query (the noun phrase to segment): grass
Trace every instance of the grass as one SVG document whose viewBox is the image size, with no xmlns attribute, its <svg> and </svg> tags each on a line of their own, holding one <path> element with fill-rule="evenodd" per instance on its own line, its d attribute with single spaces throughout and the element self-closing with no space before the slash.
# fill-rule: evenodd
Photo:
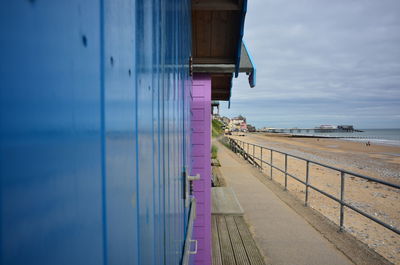
<svg viewBox="0 0 400 265">
<path fill-rule="evenodd" d="M 217 137 L 223 134 L 223 128 L 222 130 L 223 123 L 217 120 L 212 120 L 212 137 Z"/>
<path fill-rule="evenodd" d="M 213 145 L 212 144 L 211 151 L 211 157 L 212 159 L 216 159 L 217 158 L 217 154 L 218 150 L 217 146 Z"/>
</svg>

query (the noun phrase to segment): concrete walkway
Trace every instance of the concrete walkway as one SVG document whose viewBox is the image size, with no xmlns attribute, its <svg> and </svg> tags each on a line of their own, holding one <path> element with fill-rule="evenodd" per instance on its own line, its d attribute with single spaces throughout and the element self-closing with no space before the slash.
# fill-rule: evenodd
<svg viewBox="0 0 400 265">
<path fill-rule="evenodd" d="M 219 143 L 215 143 L 218 147 L 218 155 L 221 165 L 220 170 L 228 185 L 233 188 L 245 213 L 244 217 L 246 221 L 250 226 L 250 230 L 254 233 L 254 238 L 266 260 L 268 264 L 279 265 L 349 265 L 353 264 L 349 259 L 340 252 L 307 222 L 292 209 L 283 202 L 269 189 L 253 175 L 250 165 Z"/>
</svg>

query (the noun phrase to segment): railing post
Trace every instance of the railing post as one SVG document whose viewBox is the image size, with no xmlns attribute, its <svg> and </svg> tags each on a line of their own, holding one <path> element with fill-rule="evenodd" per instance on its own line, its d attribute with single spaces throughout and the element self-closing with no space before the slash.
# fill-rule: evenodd
<svg viewBox="0 0 400 265">
<path fill-rule="evenodd" d="M 272 178 L 273 170 L 273 166 L 272 168 L 273 162 L 273 152 L 271 148 L 270 153 L 270 177 L 271 181 L 273 177 Z"/>
<path fill-rule="evenodd" d="M 260 159 L 261 171 L 263 171 L 263 160 L 262 153 L 263 149 L 261 145 L 260 147 Z"/>
<path fill-rule="evenodd" d="M 343 231 L 344 229 L 344 207 L 343 203 L 344 199 L 344 194 L 345 178 L 345 173 L 343 172 L 341 172 L 341 183 L 340 200 L 340 231 Z"/>
<path fill-rule="evenodd" d="M 287 190 L 287 155 L 285 152 L 285 190 Z"/>
<path fill-rule="evenodd" d="M 309 185 L 309 162 L 307 159 L 306 166 L 306 184 L 305 199 L 305 206 L 308 206 L 308 201 Z"/>
<path fill-rule="evenodd" d="M 255 145 L 253 145 L 253 158 L 254 166 L 256 166 L 255 153 Z"/>
</svg>

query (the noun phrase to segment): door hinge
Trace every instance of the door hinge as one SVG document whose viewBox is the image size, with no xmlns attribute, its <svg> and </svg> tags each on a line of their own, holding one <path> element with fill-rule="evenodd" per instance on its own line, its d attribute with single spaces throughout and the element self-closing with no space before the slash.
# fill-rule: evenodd
<svg viewBox="0 0 400 265">
<path fill-rule="evenodd" d="M 189 75 L 192 76 L 193 76 L 193 58 L 191 55 L 189 58 Z"/>
</svg>

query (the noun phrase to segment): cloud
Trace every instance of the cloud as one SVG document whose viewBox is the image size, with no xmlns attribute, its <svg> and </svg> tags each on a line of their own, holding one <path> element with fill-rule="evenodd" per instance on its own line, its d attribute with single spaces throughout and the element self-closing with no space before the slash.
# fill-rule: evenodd
<svg viewBox="0 0 400 265">
<path fill-rule="evenodd" d="M 257 88 L 249 89 L 246 77 L 235 79 L 231 97 L 232 109 L 223 108 L 220 114 L 233 115 L 241 113 L 258 126 L 314 126 L 327 123 L 351 123 L 363 128 L 390 127 L 400 127 L 400 17 L 398 13 L 400 9 L 400 0 L 338 0 L 334 1 L 306 0 L 289 1 L 285 0 L 253 0 L 248 2 L 248 8 L 245 27 L 245 40 L 257 66 Z"/>
</svg>

